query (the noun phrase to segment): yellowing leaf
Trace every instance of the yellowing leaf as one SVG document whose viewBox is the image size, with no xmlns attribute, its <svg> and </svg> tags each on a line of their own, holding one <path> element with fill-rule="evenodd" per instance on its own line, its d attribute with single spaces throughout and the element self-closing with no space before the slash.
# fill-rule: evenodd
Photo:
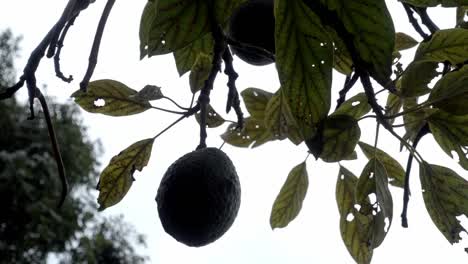
<svg viewBox="0 0 468 264">
<path fill-rule="evenodd" d="M 262 90 L 257 88 L 248 88 L 240 92 L 246 107 L 251 116 L 259 120 L 263 120 L 265 117 L 265 112 L 268 103 L 273 96 L 273 94 L 267 91 Z"/>
<path fill-rule="evenodd" d="M 203 88 L 205 82 L 208 78 L 212 65 L 212 58 L 209 56 L 203 53 L 199 53 L 194 64 L 193 65 L 190 73 L 189 80 L 190 86 L 192 93 L 195 93 Z"/>
<path fill-rule="evenodd" d="M 433 89 L 429 96 L 428 101 L 433 103 L 434 106 L 443 110 L 450 113 L 457 115 L 464 115 L 468 114 L 468 65 L 464 65 L 460 70 L 453 72 L 448 73 L 443 77 L 435 84 Z"/>
<path fill-rule="evenodd" d="M 141 171 L 147 164 L 150 158 L 154 139 L 150 138 L 136 142 L 112 158 L 110 162 L 101 174 L 97 188 L 99 191 L 98 202 L 100 206 L 98 210 L 103 210 L 120 202 L 129 190 L 134 180 L 133 175 L 136 169 L 137 170 Z"/>
<path fill-rule="evenodd" d="M 448 29 L 440 30 L 434 33 L 429 41 L 420 43 L 415 55 L 414 61 L 429 61 L 440 62 L 449 61 L 453 65 L 464 62 L 468 57 L 468 29 L 455 28 L 453 29 Z"/>
<path fill-rule="evenodd" d="M 395 36 L 395 50 L 399 51 L 412 48 L 413 47 L 417 45 L 419 43 L 415 39 L 410 36 L 406 34 L 401 32 L 397 32 Z"/>
<path fill-rule="evenodd" d="M 363 142 L 358 143 L 365 156 L 369 159 L 375 158 L 379 160 L 385 169 L 387 173 L 389 183 L 397 187 L 404 187 L 405 172 L 403 168 L 398 161 L 397 161 L 388 154 L 378 148 L 376 148 Z"/>
<path fill-rule="evenodd" d="M 461 240 L 460 233 L 467 231 L 456 217 L 462 215 L 468 216 L 468 182 L 456 173 L 448 168 L 423 162 L 420 166 L 420 178 L 423 191 L 423 198 L 427 209 L 432 220 L 439 230 L 451 244 L 457 243 Z"/>
<path fill-rule="evenodd" d="M 302 208 L 302 204 L 306 194 L 308 186 L 308 176 L 305 161 L 292 169 L 288 176 L 286 181 L 274 202 L 270 218 L 270 225 L 272 229 L 286 227 L 290 222 L 296 218 Z"/>
<path fill-rule="evenodd" d="M 111 116 L 124 116 L 136 114 L 143 112 L 151 108 L 151 104 L 147 101 L 143 101 L 134 99 L 131 97 L 136 95 L 138 92 L 128 87 L 124 84 L 114 80 L 105 79 L 91 82 L 89 84 L 86 92 L 79 90 L 73 93 L 70 97 L 74 97 L 75 102 L 81 106 L 85 110 L 92 113 L 99 113 Z"/>
<path fill-rule="evenodd" d="M 330 107 L 333 58 L 333 47 L 331 39 L 323 27 L 319 17 L 308 8 L 302 0 L 275 1 L 275 30 L 276 64 L 285 100 L 289 106 L 301 133 L 307 138 L 313 136 L 316 125 L 326 117 Z"/>
<path fill-rule="evenodd" d="M 130 96 L 130 98 L 141 101 L 145 102 L 146 101 L 158 100 L 163 98 L 165 96 L 162 94 L 161 87 L 156 86 L 154 85 L 146 85 L 143 89 L 139 91 L 134 95 Z"/>
<path fill-rule="evenodd" d="M 361 224 L 358 218 L 360 212 L 355 207 L 355 189 L 358 179 L 354 174 L 341 165 L 340 168 L 336 185 L 336 199 L 340 215 L 340 228 L 342 239 L 348 251 L 357 263 L 370 263 L 373 253 L 373 249 L 371 246 L 372 234 L 370 225 Z M 360 208 L 371 208 L 368 199 L 362 202 L 367 202 L 367 206 L 363 206 Z"/>
<path fill-rule="evenodd" d="M 207 115 L 206 122 L 206 126 L 210 128 L 214 128 L 220 126 L 225 122 L 224 118 L 219 115 L 212 107 L 212 106 L 208 104 L 207 109 Z M 195 116 L 196 119 L 199 124 L 200 122 L 200 113 L 196 113 Z"/>
</svg>

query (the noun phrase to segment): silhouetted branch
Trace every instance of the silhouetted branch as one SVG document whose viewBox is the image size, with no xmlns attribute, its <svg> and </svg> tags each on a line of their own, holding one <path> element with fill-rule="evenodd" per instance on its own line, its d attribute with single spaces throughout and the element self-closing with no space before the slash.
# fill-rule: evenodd
<svg viewBox="0 0 468 264">
<path fill-rule="evenodd" d="M 225 68 L 224 72 L 228 77 L 228 81 L 227 85 L 229 90 L 227 102 L 226 107 L 226 111 L 228 114 L 232 106 L 236 113 L 238 122 L 237 123 L 237 128 L 242 128 L 244 120 L 243 117 L 243 113 L 240 106 L 239 94 L 235 83 L 238 75 L 233 66 L 233 59 L 230 51 L 226 46 L 223 56 L 223 60 L 225 64 Z"/>
<path fill-rule="evenodd" d="M 82 91 L 86 91 L 87 87 L 96 67 L 99 50 L 105 26 L 110 13 L 115 2 L 115 0 L 108 0 L 101 16 L 97 29 L 95 36 L 90 54 L 89 59 L 88 67 L 84 77 L 80 84 L 80 88 Z"/>
<path fill-rule="evenodd" d="M 59 78 L 65 82 L 69 83 L 74 80 L 73 79 L 73 75 L 69 75 L 69 77 L 65 77 L 60 68 L 60 56 L 64 41 L 70 27 L 73 25 L 77 15 L 71 19 L 65 26 L 60 36 L 60 38 L 56 45 L 57 45 L 57 50 L 54 57 L 54 64 L 56 75 Z M 51 45 L 50 47 L 49 45 L 49 51 L 50 49 Z"/>
<path fill-rule="evenodd" d="M 359 78 L 359 76 L 355 73 L 351 76 L 352 75 L 347 76 L 345 81 L 343 89 L 339 91 L 339 95 L 340 95 L 339 99 L 337 101 L 337 105 L 335 110 L 339 108 L 345 101 L 346 100 L 346 96 L 349 91 L 354 85 Z"/>
<path fill-rule="evenodd" d="M 417 20 L 414 16 L 414 13 L 411 7 L 413 7 L 410 5 L 402 2 L 402 4 L 407 14 L 409 21 L 417 32 L 423 39 L 426 39 L 430 36 L 424 32 L 419 24 Z"/>
</svg>

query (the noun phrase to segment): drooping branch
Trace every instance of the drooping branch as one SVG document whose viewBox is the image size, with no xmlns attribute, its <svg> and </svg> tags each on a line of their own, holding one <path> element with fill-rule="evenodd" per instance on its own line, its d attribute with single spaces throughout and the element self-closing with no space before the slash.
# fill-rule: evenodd
<svg viewBox="0 0 468 264">
<path fill-rule="evenodd" d="M 54 64 L 56 75 L 59 78 L 65 82 L 69 83 L 74 80 L 73 79 L 73 75 L 69 75 L 69 77 L 65 77 L 61 70 L 60 61 L 60 57 L 62 49 L 64 45 L 64 41 L 69 29 L 74 23 L 75 20 L 77 16 L 75 16 L 66 24 L 61 34 L 58 42 L 57 43 L 57 49 L 54 58 Z M 51 45 L 50 47 L 49 45 L 49 51 L 50 49 Z"/>
<path fill-rule="evenodd" d="M 99 50 L 104 30 L 110 13 L 115 2 L 115 0 L 108 0 L 101 16 L 96 32 L 91 51 L 90 53 L 88 67 L 84 77 L 80 84 L 80 88 L 82 91 L 86 91 L 87 87 L 96 67 Z"/>
<path fill-rule="evenodd" d="M 239 94 L 235 83 L 238 75 L 233 66 L 233 59 L 230 50 L 226 47 L 222 57 L 225 64 L 225 69 L 224 73 L 228 76 L 228 81 L 227 85 L 229 90 L 228 95 L 226 109 L 227 114 L 233 106 L 237 116 L 237 127 L 241 129 L 243 126 L 243 113 L 240 106 Z"/>
</svg>

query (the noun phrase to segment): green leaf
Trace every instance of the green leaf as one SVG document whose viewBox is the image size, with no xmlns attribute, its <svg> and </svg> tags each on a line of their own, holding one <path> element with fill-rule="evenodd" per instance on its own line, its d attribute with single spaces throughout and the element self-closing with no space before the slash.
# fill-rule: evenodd
<svg viewBox="0 0 468 264">
<path fill-rule="evenodd" d="M 462 5 L 468 5 L 468 1 L 466 0 L 399 0 L 402 2 L 408 3 L 415 6 L 420 7 L 434 7 L 438 5 L 442 5 L 444 7 L 454 7 Z"/>
<path fill-rule="evenodd" d="M 203 88 L 205 82 L 208 78 L 212 65 L 212 57 L 203 53 L 199 53 L 194 64 L 193 65 L 189 76 L 189 80 L 190 86 L 192 93 L 195 93 Z"/>
<path fill-rule="evenodd" d="M 140 171 L 147 165 L 151 155 L 151 152 L 154 140 L 153 137 L 136 142 L 112 158 L 110 162 L 101 174 L 97 188 L 99 192 L 98 200 L 99 206 L 100 204 L 99 210 L 103 210 L 120 202 L 129 190 L 134 180 L 133 175 L 136 170 Z"/>
<path fill-rule="evenodd" d="M 177 69 L 180 76 L 191 70 L 193 66 L 196 62 L 197 58 L 200 54 L 204 54 L 210 57 L 214 56 L 213 55 L 213 51 L 214 41 L 210 32 L 203 37 L 195 41 L 181 49 L 177 50 L 173 53 L 175 60 Z"/>
<path fill-rule="evenodd" d="M 207 111 L 206 126 L 209 128 L 214 128 L 222 125 L 225 121 L 225 119 L 218 114 L 212 107 L 209 103 L 207 106 Z M 201 117 L 200 113 L 196 113 L 195 116 L 196 119 L 199 124 L 200 124 Z"/>
<path fill-rule="evenodd" d="M 382 85 L 386 85 L 390 80 L 392 61 L 392 54 L 394 49 L 395 37 L 395 33 L 392 19 L 383 0 L 362 0 L 358 1 L 340 0 L 330 1 L 332 0 L 321 0 L 322 4 L 326 5 L 328 9 L 336 14 L 338 18 L 344 25 L 347 31 L 352 37 L 353 45 L 360 59 L 368 64 L 368 70 L 372 77 Z M 346 36 L 339 36 L 343 38 Z"/>
<path fill-rule="evenodd" d="M 360 137 L 360 129 L 355 119 L 345 115 L 332 115 L 325 121 L 322 135 L 323 147 L 319 157 L 326 162 L 336 162 L 345 159 L 352 154 Z"/>
<path fill-rule="evenodd" d="M 370 263 L 373 253 L 373 249 L 368 242 L 372 240 L 370 229 L 371 225 L 362 225 L 356 216 L 360 214 L 358 210 L 354 207 L 355 203 L 355 187 L 358 179 L 354 174 L 344 167 L 340 166 L 336 187 L 336 199 L 340 215 L 340 228 L 342 239 L 345 244 L 348 251 L 357 263 Z M 361 208 L 371 207 L 367 198 L 367 206 Z"/>
<path fill-rule="evenodd" d="M 161 87 L 153 85 L 146 85 L 143 89 L 139 91 L 135 94 L 130 96 L 130 98 L 140 101 L 145 102 L 154 100 L 158 100 L 164 98 L 164 96 L 161 90 Z"/>
<path fill-rule="evenodd" d="M 303 201 L 306 195 L 308 184 L 308 176 L 305 162 L 302 163 L 293 168 L 289 174 L 286 181 L 280 191 L 273 205 L 270 220 L 270 225 L 272 229 L 285 227 L 293 220 L 294 220 L 301 210 Z"/>
<path fill-rule="evenodd" d="M 251 146 L 253 148 L 257 147 L 265 143 L 276 139 L 264 125 L 262 120 L 258 120 L 252 117 L 247 117 L 244 121 L 244 126 L 242 130 L 237 128 L 237 124 L 232 124 L 227 128 L 226 132 L 221 135 L 221 138 L 227 143 L 234 146 L 241 147 L 247 147 Z"/>
<path fill-rule="evenodd" d="M 442 111 L 438 111 L 429 117 L 428 121 L 431 132 L 437 142 L 447 155 L 454 159 L 452 152 L 454 151 L 457 153 L 460 165 L 466 170 L 468 170 L 468 161 L 466 149 L 468 145 L 468 115 L 460 116 L 456 116 Z"/>
<path fill-rule="evenodd" d="M 275 30 L 276 64 L 280 81 L 284 95 L 284 99 L 288 104 L 300 130 L 306 139 L 315 133 L 314 128 L 321 120 L 325 118 L 330 108 L 331 100 L 331 91 L 333 56 L 333 47 L 332 42 L 318 17 L 301 0 L 275 1 Z"/>
<path fill-rule="evenodd" d="M 93 81 L 89 83 L 87 91 L 85 92 L 78 90 L 71 95 L 76 103 L 78 104 L 85 110 L 92 113 L 99 113 L 111 116 L 126 116 L 141 113 L 151 108 L 151 104 L 147 101 L 142 101 L 130 98 L 138 93 L 124 84 L 114 80 L 104 79 L 102 80 Z"/>
<path fill-rule="evenodd" d="M 468 216 L 468 182 L 451 169 L 423 162 L 420 166 L 420 178 L 423 191 L 423 198 L 427 209 L 432 220 L 439 230 L 451 244 L 461 241 L 460 232 L 467 232 L 456 217 L 462 215 Z"/>
<path fill-rule="evenodd" d="M 428 85 L 438 74 L 437 69 L 439 63 L 428 61 L 420 61 L 414 62 L 408 65 L 401 78 L 401 96 L 406 97 L 414 97 L 423 95 L 431 91 Z"/>
<path fill-rule="evenodd" d="M 333 28 L 327 28 L 331 37 L 333 41 L 334 47 L 334 63 L 333 67 L 339 72 L 345 75 L 350 75 L 352 72 L 353 62 L 351 57 L 343 41 L 337 34 Z"/>
<path fill-rule="evenodd" d="M 408 111 L 407 114 L 403 115 L 403 119 L 406 132 L 405 136 L 402 138 L 413 141 L 416 136 L 422 127 L 427 123 L 426 119 L 430 114 L 430 109 L 426 108 L 415 110 L 414 109 L 418 106 L 417 97 L 413 97 L 411 98 L 405 98 L 403 101 L 403 111 Z"/>
<path fill-rule="evenodd" d="M 434 106 L 443 110 L 450 113 L 457 115 L 464 115 L 468 114 L 468 107 L 466 107 L 468 104 L 468 65 L 466 65 L 457 71 L 451 72 L 443 76 L 435 85 L 432 91 L 429 96 L 428 101 L 433 103 Z M 468 59 L 468 52 L 467 57 Z"/>
<path fill-rule="evenodd" d="M 360 93 L 345 101 L 334 113 L 333 111 L 332 115 L 347 115 L 356 119 L 360 118 L 366 114 L 372 109 L 368 103 L 368 101 L 367 97 L 364 93 Z"/>
<path fill-rule="evenodd" d="M 404 187 L 405 172 L 403 168 L 398 161 L 397 161 L 388 154 L 378 148 L 376 148 L 363 142 L 358 143 L 365 156 L 369 159 L 376 158 L 382 164 L 385 169 L 387 173 L 389 183 L 397 187 Z"/>
<path fill-rule="evenodd" d="M 265 111 L 267 107 L 268 102 L 270 101 L 273 96 L 273 94 L 267 91 L 262 90 L 257 88 L 248 88 L 240 92 L 246 107 L 251 116 L 259 120 L 265 120 Z"/>
<path fill-rule="evenodd" d="M 178 0 L 161 0 L 153 2 L 151 11 L 144 10 L 143 17 L 144 24 L 140 25 L 140 34 L 140 46 L 143 47 L 141 57 L 146 55 L 150 56 L 164 54 L 172 52 L 182 48 L 203 37 L 210 31 L 209 1 L 199 0 L 190 1 Z M 220 0 L 214 2 L 214 7 L 215 17 L 218 23 L 223 24 L 230 16 L 232 10 L 240 4 L 244 0 Z M 144 11 L 154 13 L 157 15 L 149 15 Z"/>
<path fill-rule="evenodd" d="M 468 57 L 468 51 L 466 47 L 468 46 L 468 29 L 455 28 L 453 29 L 448 29 L 440 30 L 434 33 L 429 41 L 420 43 L 415 55 L 414 61 L 427 61 L 440 62 L 449 61 L 453 65 L 463 63 Z"/>
<path fill-rule="evenodd" d="M 387 99 L 387 100 L 385 108 L 385 112 L 386 116 L 392 116 L 398 114 L 402 108 L 403 102 L 400 96 L 392 93 L 389 93 Z M 395 118 L 391 118 L 393 119 L 388 119 L 389 124 L 393 124 L 395 120 Z M 397 88 L 398 86 L 398 81 L 397 83 Z"/>
<path fill-rule="evenodd" d="M 149 34 L 151 29 L 151 25 L 152 21 L 156 18 L 157 6 L 156 2 L 152 1 L 148 1 L 145 6 L 140 20 L 139 36 L 140 40 L 140 59 L 143 59 L 147 54 L 148 50 L 147 44 L 149 41 Z"/>
<path fill-rule="evenodd" d="M 360 205 L 362 210 L 360 210 L 363 216 L 370 220 L 370 225 L 372 225 L 372 232 L 373 232 L 371 244 L 374 249 L 381 245 L 387 234 L 393 218 L 393 203 L 391 194 L 388 188 L 387 173 L 384 167 L 380 161 L 374 158 L 369 160 L 369 161 L 363 170 L 356 185 L 355 194 L 356 203 Z M 375 193 L 376 203 L 371 205 L 372 209 L 368 207 L 368 196 Z M 385 223 L 387 219 L 388 224 Z"/>
<path fill-rule="evenodd" d="M 460 6 L 456 8 L 456 27 L 467 28 L 462 26 L 465 25 L 466 25 L 465 17 L 467 16 L 468 12 L 468 5 L 466 6 Z"/>
<path fill-rule="evenodd" d="M 410 36 L 406 34 L 401 32 L 397 32 L 395 35 L 395 47 L 394 49 L 398 51 L 409 49 L 415 47 L 419 42 Z"/>
<path fill-rule="evenodd" d="M 298 128 L 295 118 L 291 112 L 290 107 L 285 98 L 283 89 L 280 89 L 269 101 L 265 110 L 264 119 L 264 123 L 266 127 L 276 138 L 283 139 L 289 137 L 295 144 L 299 144 L 303 140 Z"/>
</svg>

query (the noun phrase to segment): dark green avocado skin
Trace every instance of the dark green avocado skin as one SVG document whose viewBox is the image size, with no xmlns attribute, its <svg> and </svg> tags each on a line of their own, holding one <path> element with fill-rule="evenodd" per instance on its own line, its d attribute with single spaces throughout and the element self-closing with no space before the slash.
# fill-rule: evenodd
<svg viewBox="0 0 468 264">
<path fill-rule="evenodd" d="M 156 198 L 159 216 L 164 230 L 178 241 L 192 247 L 198 247 L 206 245 L 220 238 L 232 225 L 237 215 L 240 205 L 241 190 L 238 176 L 233 164 L 227 155 L 217 148 L 206 148 L 191 152 L 181 157 L 170 166 L 164 175 L 159 186 Z"/>
<path fill-rule="evenodd" d="M 264 49 L 275 55 L 275 29 L 274 6 L 274 0 L 248 0 L 239 6 L 233 13 L 229 21 L 229 25 L 227 35 L 231 38 L 239 42 Z M 263 56 L 250 48 L 235 47 L 231 45 L 230 47 L 234 54 L 249 64 L 260 66 L 269 64 L 275 62 L 269 57 Z"/>
</svg>

